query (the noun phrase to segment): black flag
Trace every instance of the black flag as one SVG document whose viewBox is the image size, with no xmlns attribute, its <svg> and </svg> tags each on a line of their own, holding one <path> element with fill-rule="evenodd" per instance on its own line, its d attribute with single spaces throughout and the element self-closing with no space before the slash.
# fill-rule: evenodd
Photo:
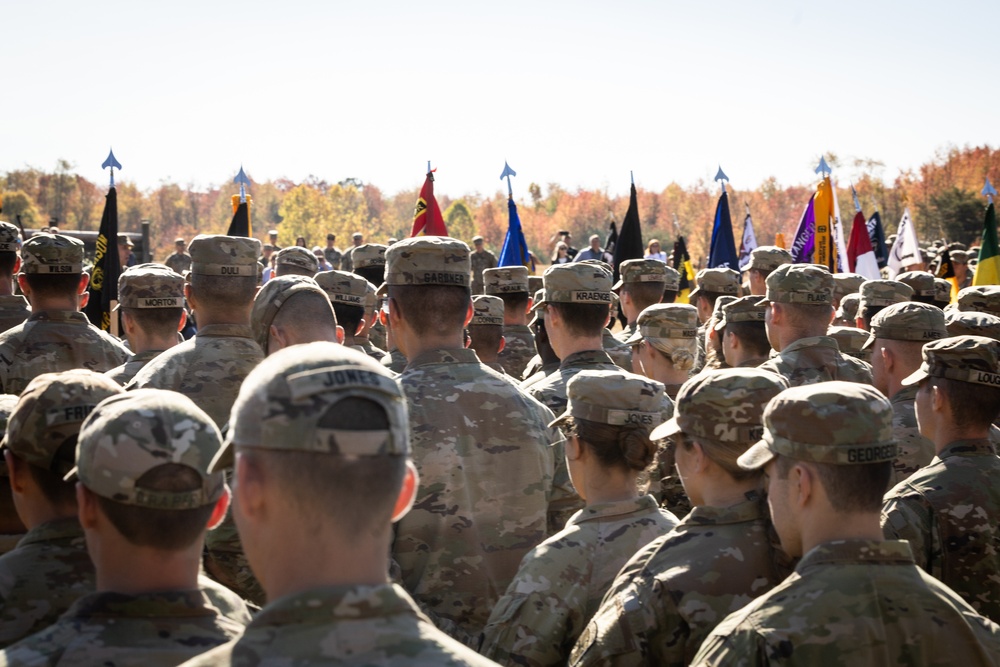
<svg viewBox="0 0 1000 667">
<path fill-rule="evenodd" d="M 609 226 L 609 232 L 604 247 L 606 252 L 613 254 L 617 245 L 618 238 L 618 234 L 616 222 L 612 220 Z"/>
<path fill-rule="evenodd" d="M 247 201 L 239 203 L 235 211 L 230 225 L 226 235 L 230 236 L 248 237 L 251 236 L 249 210 L 249 196 Z"/>
<path fill-rule="evenodd" d="M 614 272 L 613 281 L 617 282 L 619 278 L 619 267 L 622 262 L 631 259 L 641 259 L 644 255 L 644 251 L 638 210 L 636 189 L 634 183 L 631 186 L 629 207 L 625 215 L 613 254 L 613 266 Z"/>
<path fill-rule="evenodd" d="M 96 244 L 96 251 L 88 289 L 89 300 L 84 312 L 92 323 L 105 331 L 110 331 L 113 302 L 118 300 L 118 281 L 122 270 L 117 249 L 118 227 L 117 197 L 115 188 L 111 187 L 107 195 Z"/>
<path fill-rule="evenodd" d="M 690 256 L 686 247 L 686 243 L 683 236 L 679 236 L 675 242 L 672 255 L 672 267 L 680 273 L 677 303 L 687 303 L 687 296 L 690 290 L 690 285 L 689 272 L 692 272 Z"/>
</svg>

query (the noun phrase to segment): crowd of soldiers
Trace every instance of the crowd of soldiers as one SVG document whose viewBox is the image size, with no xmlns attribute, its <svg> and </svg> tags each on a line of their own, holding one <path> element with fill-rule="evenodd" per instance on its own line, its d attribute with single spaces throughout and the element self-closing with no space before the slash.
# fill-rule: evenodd
<svg viewBox="0 0 1000 667">
<path fill-rule="evenodd" d="M 1000 665 L 1000 397 L 1000 286 L 968 287 L 953 297 L 929 272 L 911 271 L 891 280 L 868 280 L 793 261 L 781 247 L 758 247 L 745 271 L 702 269 L 687 303 L 676 303 L 681 276 L 663 260 L 651 258 L 622 262 L 619 281 L 601 258 L 554 264 L 538 278 L 523 267 L 498 267 L 482 241 L 422 236 L 382 245 L 355 236 L 350 250 L 278 246 L 251 238 L 203 235 L 178 243 L 166 263 L 131 265 L 119 279 L 120 339 L 91 325 L 83 314 L 88 284 L 82 243 L 54 232 L 20 239 L 17 227 L 0 221 L 0 419 L 5 466 L 0 482 L 0 665 L 750 665 Z"/>
</svg>

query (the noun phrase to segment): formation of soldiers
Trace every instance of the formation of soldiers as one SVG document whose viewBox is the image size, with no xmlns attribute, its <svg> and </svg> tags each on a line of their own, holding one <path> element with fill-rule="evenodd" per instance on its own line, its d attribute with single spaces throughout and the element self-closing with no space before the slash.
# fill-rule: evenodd
<svg viewBox="0 0 1000 667">
<path fill-rule="evenodd" d="M 488 665 L 1000 664 L 1000 410 L 1000 286 L 964 288 L 953 302 L 928 272 L 870 281 L 799 263 L 778 247 L 758 247 L 743 275 L 726 269 L 700 270 L 688 303 L 676 303 L 681 276 L 657 258 L 625 261 L 615 284 L 611 267 L 598 258 L 553 265 L 538 279 L 522 267 L 497 267 L 480 239 L 418 237 L 380 246 L 355 237 L 353 248 L 319 253 L 240 237 L 198 236 L 161 263 L 131 266 L 119 279 L 121 340 L 93 327 L 82 314 L 88 279 L 81 242 L 44 232 L 22 241 L 15 226 L 0 224 L 0 412 L 6 473 L 0 479 L 5 554 L 0 557 L 0 665 Z M 626 324 L 616 336 L 608 326 L 619 312 Z"/>
</svg>

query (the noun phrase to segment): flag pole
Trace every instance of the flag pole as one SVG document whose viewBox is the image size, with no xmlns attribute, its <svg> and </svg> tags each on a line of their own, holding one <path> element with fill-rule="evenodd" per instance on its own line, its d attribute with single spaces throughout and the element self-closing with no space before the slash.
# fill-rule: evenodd
<svg viewBox="0 0 1000 667">
<path fill-rule="evenodd" d="M 240 184 L 240 203 L 243 204 L 247 202 L 246 187 L 251 184 L 249 178 L 246 176 L 242 163 L 239 172 L 232 182 Z"/>
<path fill-rule="evenodd" d="M 110 175 L 109 190 L 115 189 L 114 172 L 114 168 L 122 169 L 122 165 L 117 160 L 113 154 L 113 150 L 109 148 L 109 155 L 102 164 L 102 170 L 106 168 L 110 169 Z M 110 332 L 114 337 L 119 337 L 119 318 L 116 310 L 119 302 L 115 299 L 110 301 L 110 311 L 109 326 Z M 117 253 L 117 239 L 106 239 L 106 244 L 116 243 L 115 250 Z"/>
<path fill-rule="evenodd" d="M 993 187 L 988 177 L 986 177 L 985 185 L 981 193 L 987 197 L 988 203 L 993 204 L 993 195 L 997 195 L 997 190 Z"/>
</svg>

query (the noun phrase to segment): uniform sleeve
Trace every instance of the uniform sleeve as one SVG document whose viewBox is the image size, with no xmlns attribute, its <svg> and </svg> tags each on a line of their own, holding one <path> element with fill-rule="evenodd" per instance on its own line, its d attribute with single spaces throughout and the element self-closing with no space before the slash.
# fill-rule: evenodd
<svg viewBox="0 0 1000 667">
<path fill-rule="evenodd" d="M 692 667 L 734 666 L 745 667 L 769 664 L 763 640 L 754 630 L 730 626 L 724 623 L 706 639 L 691 663 Z"/>
<path fill-rule="evenodd" d="M 930 573 L 933 514 L 932 509 L 918 497 L 910 496 L 890 496 L 885 500 L 881 515 L 881 525 L 886 539 L 903 539 L 909 542 L 916 564 L 924 570 Z"/>
</svg>

